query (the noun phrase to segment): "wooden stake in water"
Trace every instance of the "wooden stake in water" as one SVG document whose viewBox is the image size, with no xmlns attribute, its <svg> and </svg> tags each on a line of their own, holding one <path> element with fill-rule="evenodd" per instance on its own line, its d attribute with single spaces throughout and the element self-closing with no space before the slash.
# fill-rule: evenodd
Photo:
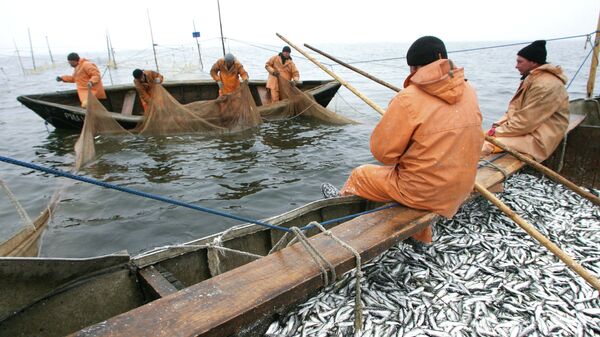
<svg viewBox="0 0 600 337">
<path fill-rule="evenodd" d="M 159 68 L 157 60 L 156 50 L 155 47 L 156 45 L 154 41 L 153 34 L 150 17 L 148 8 L 147 10 L 147 15 L 150 29 L 150 33 L 152 42 L 153 51 L 155 62 L 156 67 L 156 71 L 159 72 Z"/>
<path fill-rule="evenodd" d="M 53 59 L 53 57 L 50 47 L 49 43 L 48 38 L 46 35 L 45 37 L 47 44 L 49 54 L 52 65 L 56 64 L 55 63 Z"/>
<path fill-rule="evenodd" d="M 593 95 L 594 85 L 596 76 L 596 72 L 598 64 L 598 57 L 600 49 L 600 12 L 599 15 L 595 37 L 594 48 L 593 54 L 587 86 L 587 98 L 591 98 Z"/>
<path fill-rule="evenodd" d="M 107 67 L 111 68 L 110 67 L 112 62 L 111 57 L 110 48 L 108 32 L 106 35 L 107 57 L 108 55 Z"/>
<path fill-rule="evenodd" d="M 225 57 L 226 51 L 225 50 L 223 33 L 221 17 L 220 5 L 219 0 L 217 0 L 218 9 L 219 21 L 220 28 L 221 38 L 222 45 L 223 57 Z"/>
<path fill-rule="evenodd" d="M 199 57 L 199 61 L 201 68 L 202 71 L 203 69 L 203 64 L 201 54 L 200 46 L 197 35 L 195 37 Z M 195 21 L 193 21 L 193 25 L 194 33 L 198 32 L 197 31 L 195 25 Z"/>
<path fill-rule="evenodd" d="M 19 64 L 20 64 L 21 69 L 23 73 L 23 75 L 26 75 L 26 72 L 21 59 L 19 50 L 14 39 L 13 40 L 13 41 L 15 48 Z"/>
<path fill-rule="evenodd" d="M 36 66 L 35 61 L 31 37 L 30 30 L 28 27 L 28 32 L 30 48 L 32 60 L 33 65 L 33 69 L 36 70 Z"/>
</svg>

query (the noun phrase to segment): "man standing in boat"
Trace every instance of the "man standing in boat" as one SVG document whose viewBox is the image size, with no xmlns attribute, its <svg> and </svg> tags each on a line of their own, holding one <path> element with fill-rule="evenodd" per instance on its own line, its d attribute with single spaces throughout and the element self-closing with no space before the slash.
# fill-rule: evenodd
<svg viewBox="0 0 600 337">
<path fill-rule="evenodd" d="M 294 85 L 300 84 L 299 72 L 290 55 L 291 51 L 290 46 L 284 46 L 281 53 L 270 58 L 266 63 L 265 67 L 268 72 L 267 89 L 271 97 L 271 102 L 276 102 L 280 100 L 279 78 L 289 81 Z"/>
<path fill-rule="evenodd" d="M 329 184 L 322 184 L 324 197 L 355 195 L 374 201 L 383 202 L 395 201 L 412 208 L 427 210 L 451 218 L 473 189 L 483 137 L 481 126 L 482 118 L 475 90 L 465 80 L 463 68 L 457 68 L 447 57 L 447 52 L 443 41 L 433 36 L 425 36 L 416 40 L 410 47 L 406 56 L 411 73 L 404 82 L 404 89 L 394 96 L 382 118 L 373 131 L 370 141 L 371 153 L 385 166 L 366 164 L 354 169 L 340 192 Z M 412 237 L 422 242 L 431 243 L 432 231 L 430 226 Z"/>
<path fill-rule="evenodd" d="M 164 78 L 160 73 L 151 70 L 147 70 L 135 69 L 133 72 L 134 84 L 140 98 L 144 111 L 146 111 L 151 100 L 151 96 L 152 90 L 155 84 L 159 84 L 163 82 Z"/>
<path fill-rule="evenodd" d="M 243 66 L 230 52 L 223 58 L 218 59 L 212 67 L 210 73 L 211 77 L 216 81 L 219 87 L 219 96 L 232 93 L 240 87 L 240 79 L 247 83 L 248 79 L 248 75 Z"/>
<path fill-rule="evenodd" d="M 102 83 L 100 71 L 95 64 L 84 58 L 80 58 L 78 54 L 73 52 L 68 55 L 67 58 L 68 62 L 74 69 L 73 75 L 65 75 L 56 77 L 56 81 L 61 82 L 76 83 L 77 92 L 83 109 L 87 106 L 87 98 L 88 86 L 90 86 L 92 94 L 99 99 L 106 99 L 106 94 Z"/>
<path fill-rule="evenodd" d="M 537 40 L 522 49 L 517 53 L 516 66 L 521 75 L 521 82 L 514 97 L 510 101 L 507 112 L 500 120 L 494 123 L 487 134 L 496 138 L 500 142 L 517 151 L 533 157 L 536 161 L 540 162 L 546 159 L 551 155 L 565 135 L 569 122 L 568 96 L 565 86 L 567 79 L 560 66 L 552 65 L 546 62 L 547 53 L 544 40 Z M 482 151 L 482 155 L 503 151 L 489 142 L 485 142 Z"/>
</svg>

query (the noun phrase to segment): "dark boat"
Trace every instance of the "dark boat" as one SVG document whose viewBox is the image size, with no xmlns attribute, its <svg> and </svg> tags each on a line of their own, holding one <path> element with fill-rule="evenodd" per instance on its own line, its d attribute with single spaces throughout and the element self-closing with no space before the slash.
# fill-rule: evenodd
<svg viewBox="0 0 600 337">
<path fill-rule="evenodd" d="M 32 110 L 50 124 L 59 129 L 81 130 L 85 116 L 85 109 L 81 108 L 76 90 L 69 90 L 57 92 L 18 96 L 17 100 Z M 108 110 L 113 113 L 114 119 L 127 129 L 133 129 L 142 119 L 143 110 L 135 89 L 133 85 L 118 85 L 105 88 L 107 99 L 102 102 Z M 167 82 L 162 85 L 180 104 L 186 104 L 197 101 L 217 99 L 218 95 L 218 87 L 214 81 L 210 80 L 190 81 Z M 331 80 L 303 81 L 299 88 L 312 96 L 321 106 L 326 107 L 334 96 L 341 85 L 339 82 Z M 250 81 L 249 85 L 252 96 L 261 114 L 270 114 L 274 110 L 286 108 L 287 100 L 283 100 L 274 104 L 270 103 L 266 94 L 265 81 Z"/>
<path fill-rule="evenodd" d="M 261 336 L 274 318 L 323 288 L 322 274 L 301 244 L 296 244 L 268 254 L 283 235 L 281 231 L 246 223 L 225 233 L 219 233 L 180 245 L 160 247 L 133 257 L 124 252 L 113 255 L 83 259 L 0 257 L 0 291 L 11 296 L 0 296 L 0 336 L 60 336 L 72 333 L 77 336 L 225 336 L 234 335 Z M 327 226 L 335 235 L 358 251 L 363 260 L 369 260 L 420 230 L 436 218 L 435 214 L 399 206 L 384 209 L 347 220 L 340 217 L 375 209 L 381 205 L 354 196 L 316 201 L 265 221 L 283 227 L 301 227 L 313 221 L 322 222 L 333 219 L 341 219 Z M 598 144 L 578 143 L 590 132 L 597 132 L 600 127 L 600 99 L 582 99 L 570 102 L 571 120 L 564 150 L 560 146 L 555 158 L 563 158 L 565 169 L 579 164 L 569 162 L 589 153 L 590 146 L 598 158 Z M 309 232 L 312 244 L 334 267 L 338 276 L 355 266 L 354 255 L 327 236 L 313 229 Z M 478 169 L 477 181 L 487 189 L 501 183 L 505 178 L 502 172 L 492 166 L 483 166 Z M 525 164 L 509 154 L 487 158 L 509 175 L 520 170 Z M 598 177 L 598 167 L 587 173 Z M 246 256 L 238 251 L 251 253 Z"/>
</svg>

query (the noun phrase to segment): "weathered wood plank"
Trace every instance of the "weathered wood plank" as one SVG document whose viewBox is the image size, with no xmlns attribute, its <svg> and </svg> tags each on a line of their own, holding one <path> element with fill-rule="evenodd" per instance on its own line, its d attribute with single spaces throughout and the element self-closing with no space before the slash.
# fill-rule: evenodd
<svg viewBox="0 0 600 337">
<path fill-rule="evenodd" d="M 139 272 L 142 281 L 147 287 L 147 289 L 151 291 L 153 296 L 158 297 L 164 297 L 168 295 L 173 294 L 179 290 L 172 284 L 153 266 L 149 266 L 149 267 L 141 269 Z"/>
</svg>

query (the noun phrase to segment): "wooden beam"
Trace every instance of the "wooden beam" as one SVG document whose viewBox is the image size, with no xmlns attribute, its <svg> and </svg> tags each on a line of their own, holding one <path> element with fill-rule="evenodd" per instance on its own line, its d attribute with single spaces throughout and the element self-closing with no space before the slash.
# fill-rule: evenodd
<svg viewBox="0 0 600 337">
<path fill-rule="evenodd" d="M 149 266 L 140 270 L 139 273 L 141 280 L 147 287 L 147 289 L 151 291 L 155 297 L 164 297 L 174 293 L 179 290 L 172 284 L 153 266 Z"/>
</svg>

